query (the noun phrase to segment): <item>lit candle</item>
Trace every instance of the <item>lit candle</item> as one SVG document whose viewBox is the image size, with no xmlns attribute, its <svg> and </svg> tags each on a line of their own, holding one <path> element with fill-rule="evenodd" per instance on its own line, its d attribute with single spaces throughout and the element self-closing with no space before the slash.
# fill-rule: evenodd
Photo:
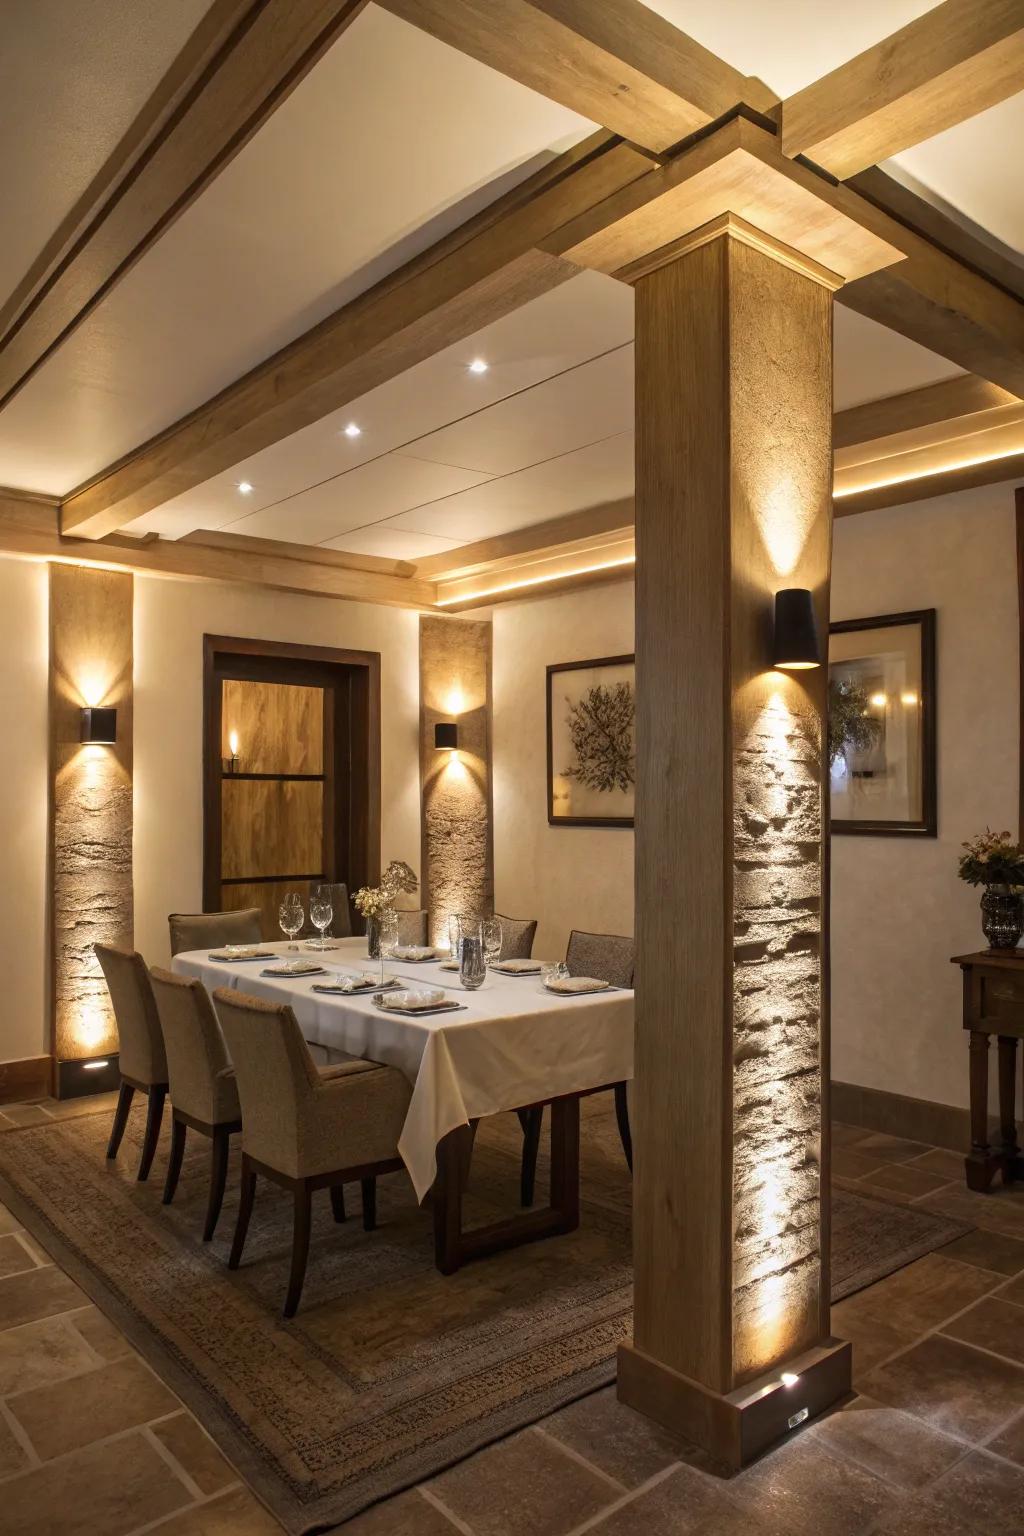
<svg viewBox="0 0 1024 1536">
<path fill-rule="evenodd" d="M 229 748 L 230 754 L 229 771 L 233 773 L 237 772 L 239 760 L 238 752 L 239 746 L 239 740 L 237 731 L 233 729 L 229 733 Z"/>
</svg>

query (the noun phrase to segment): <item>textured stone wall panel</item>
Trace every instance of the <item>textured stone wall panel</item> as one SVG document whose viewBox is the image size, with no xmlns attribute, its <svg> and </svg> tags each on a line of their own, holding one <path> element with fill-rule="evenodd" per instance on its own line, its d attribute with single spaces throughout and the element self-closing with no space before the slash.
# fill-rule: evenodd
<svg viewBox="0 0 1024 1536">
<path fill-rule="evenodd" d="M 422 616 L 420 622 L 420 703 L 422 822 L 421 882 L 424 902 L 430 913 L 432 943 L 447 943 L 450 913 L 485 914 L 493 909 L 493 837 L 491 807 L 491 659 L 492 627 L 489 622 Z M 434 750 L 434 727 L 439 721 L 457 721 L 460 745 L 457 754 Z"/>
<path fill-rule="evenodd" d="M 117 1034 L 107 990 L 92 947 L 98 942 L 133 945 L 132 626 L 132 578 L 126 574 L 53 564 L 50 571 L 51 864 L 53 877 L 51 938 L 53 973 L 52 1051 L 58 1060 L 71 1060 L 117 1050 Z M 115 746 L 83 746 L 80 741 L 81 709 L 85 703 L 115 706 L 118 712 Z"/>
</svg>

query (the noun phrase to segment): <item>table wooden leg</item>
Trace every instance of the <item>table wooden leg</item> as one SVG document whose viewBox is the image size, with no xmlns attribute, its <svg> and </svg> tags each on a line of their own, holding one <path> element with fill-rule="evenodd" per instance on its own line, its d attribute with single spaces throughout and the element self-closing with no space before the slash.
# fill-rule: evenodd
<svg viewBox="0 0 1024 1536">
<path fill-rule="evenodd" d="M 981 1031 L 971 1031 L 969 1038 L 971 1150 L 965 1161 L 966 1183 L 971 1190 L 985 1191 L 989 1188 L 993 1174 L 1001 1159 L 991 1154 L 988 1138 L 988 1073 L 989 1035 Z"/>
<path fill-rule="evenodd" d="M 1016 1082 L 1017 1038 L 1000 1036 L 998 1040 L 998 1083 L 1001 1151 L 1003 1180 L 1007 1184 L 1024 1173 L 1024 1165 L 1017 1140 L 1016 1125 Z"/>
<path fill-rule="evenodd" d="M 437 1173 L 433 1191 L 435 1258 L 436 1266 L 441 1273 L 447 1275 L 454 1273 L 461 1264 L 461 1241 L 463 1170 L 472 1148 L 472 1143 L 465 1149 L 465 1132 L 470 1131 L 468 1126 L 457 1128 L 443 1138 L 436 1148 Z"/>
</svg>

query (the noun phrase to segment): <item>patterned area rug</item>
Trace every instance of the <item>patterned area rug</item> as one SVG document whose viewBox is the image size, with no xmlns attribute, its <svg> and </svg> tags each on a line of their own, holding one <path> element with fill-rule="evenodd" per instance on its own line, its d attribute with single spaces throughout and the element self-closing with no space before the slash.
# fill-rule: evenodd
<svg viewBox="0 0 1024 1536">
<path fill-rule="evenodd" d="M 204 1423 L 249 1483 L 291 1534 L 323 1529 L 613 1379 L 616 1345 L 630 1333 L 631 1283 L 628 1180 L 611 1113 L 591 1099 L 584 1122 L 581 1230 L 472 1265 L 446 1280 L 433 1269 L 430 1213 L 417 1207 L 404 1173 L 379 1181 L 379 1230 L 363 1233 L 354 1188 L 347 1223 L 335 1225 L 325 1193 L 319 1198 L 303 1304 L 293 1323 L 279 1317 L 289 1267 L 291 1208 L 288 1195 L 261 1179 L 243 1266 L 233 1275 L 225 1267 L 237 1202 L 234 1169 L 216 1239 L 207 1246 L 199 1241 L 206 1196 L 208 1144 L 193 1135 L 175 1202 L 169 1209 L 159 1203 L 168 1150 L 166 1129 L 148 1186 L 135 1183 L 144 1112 L 133 1113 L 117 1163 L 105 1162 L 108 1116 L 85 1116 L 9 1132 L 0 1139 L 0 1196 L 130 1338 Z M 834 1300 L 960 1236 L 963 1225 L 897 1205 L 838 1191 L 834 1201 Z M 472 1223 L 494 1220 L 517 1206 L 520 1135 L 514 1116 L 500 1116 L 480 1127 L 466 1210 Z"/>
</svg>

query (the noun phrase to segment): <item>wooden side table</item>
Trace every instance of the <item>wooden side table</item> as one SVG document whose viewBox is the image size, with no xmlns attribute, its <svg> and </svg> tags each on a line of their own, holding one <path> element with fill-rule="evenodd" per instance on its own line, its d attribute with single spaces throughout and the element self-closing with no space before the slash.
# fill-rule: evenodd
<svg viewBox="0 0 1024 1536">
<path fill-rule="evenodd" d="M 986 1191 L 998 1169 L 1005 1183 L 1024 1177 L 1024 1158 L 1016 1140 L 1016 1083 L 1017 1043 L 1024 1038 L 1024 950 L 1019 955 L 984 951 L 952 958 L 963 972 L 963 1026 L 969 1033 L 971 1151 L 965 1159 L 966 1183 L 971 1190 Z M 988 1098 L 990 1037 L 997 1037 L 1000 1147 L 994 1151 L 989 1144 Z"/>
</svg>

